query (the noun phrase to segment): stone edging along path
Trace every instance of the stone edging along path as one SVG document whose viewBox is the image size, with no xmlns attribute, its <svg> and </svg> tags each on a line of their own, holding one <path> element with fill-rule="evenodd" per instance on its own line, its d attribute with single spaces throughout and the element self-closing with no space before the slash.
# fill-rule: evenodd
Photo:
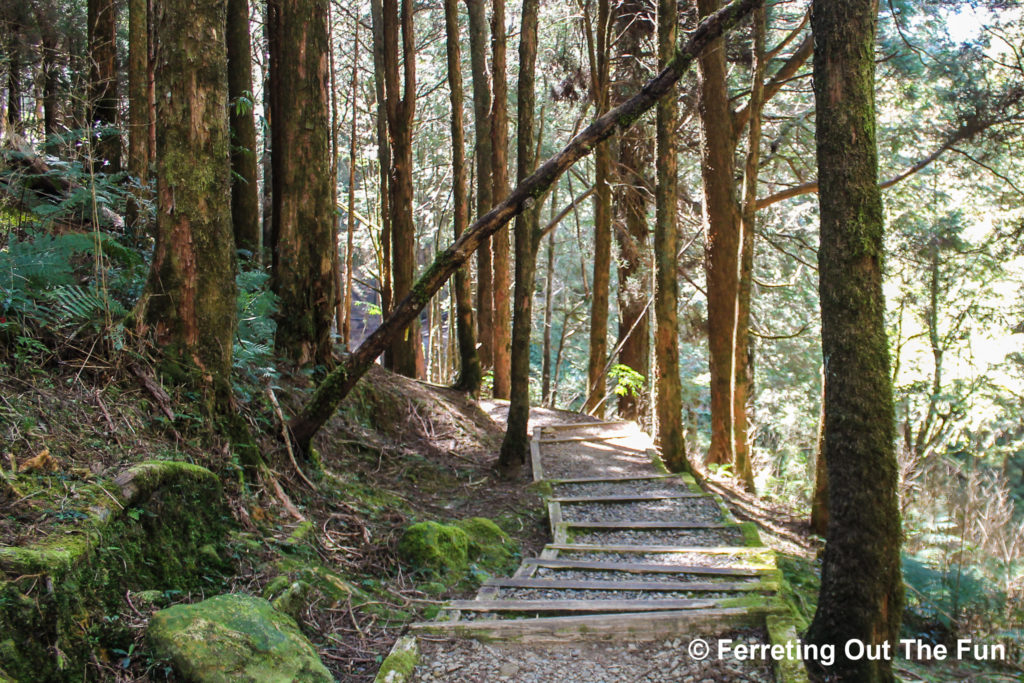
<svg viewBox="0 0 1024 683">
<path fill-rule="evenodd" d="M 536 682 L 585 681 L 688 681 L 714 683 L 729 681 L 805 682 L 807 678 L 801 662 L 736 656 L 734 648 L 719 658 L 719 638 L 759 648 L 796 640 L 794 621 L 778 591 L 783 580 L 772 551 L 763 545 L 753 523 L 738 523 L 719 497 L 702 490 L 691 476 L 666 474 L 646 434 L 628 422 L 582 422 L 535 428 L 531 445 L 533 473 L 546 498 L 553 539 L 536 558 L 525 558 L 512 577 L 486 580 L 474 600 L 450 600 L 434 621 L 413 624 L 381 666 L 377 683 L 527 681 Z M 700 656 L 705 643 L 712 651 Z"/>
</svg>

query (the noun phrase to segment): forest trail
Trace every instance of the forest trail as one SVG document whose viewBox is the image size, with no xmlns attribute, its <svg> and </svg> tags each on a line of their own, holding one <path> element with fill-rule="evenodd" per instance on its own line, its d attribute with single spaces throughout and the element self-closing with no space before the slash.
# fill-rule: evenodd
<svg viewBox="0 0 1024 683">
<path fill-rule="evenodd" d="M 534 428 L 532 443 L 532 470 L 548 506 L 552 540 L 537 557 L 525 558 L 512 577 L 487 579 L 473 600 L 450 600 L 435 621 L 413 624 L 411 634 L 398 640 L 377 681 L 550 682 L 775 681 L 806 681 L 800 662 L 744 661 L 728 654 L 719 658 L 719 639 L 731 639 L 731 645 L 783 643 L 795 637 L 789 614 L 778 592 L 781 579 L 773 551 L 762 545 L 752 524 L 738 523 L 718 496 L 702 490 L 690 476 L 659 473 L 650 437 L 631 422 L 575 422 Z"/>
</svg>

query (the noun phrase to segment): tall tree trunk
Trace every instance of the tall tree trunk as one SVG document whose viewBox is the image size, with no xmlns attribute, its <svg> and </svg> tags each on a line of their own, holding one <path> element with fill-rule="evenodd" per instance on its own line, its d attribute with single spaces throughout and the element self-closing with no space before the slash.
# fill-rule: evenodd
<svg viewBox="0 0 1024 683">
<path fill-rule="evenodd" d="M 424 271 L 407 297 L 401 301 L 377 329 L 320 384 L 298 414 L 288 424 L 299 449 L 307 449 L 312 438 L 386 347 L 405 330 L 452 274 L 478 249 L 485 239 L 526 209 L 535 205 L 537 197 L 543 195 L 569 168 L 618 131 L 625 130 L 667 94 L 700 53 L 716 38 L 732 28 L 763 0 L 735 0 L 731 4 L 701 22 L 667 62 L 664 69 L 637 94 L 593 122 L 515 188 L 507 198 L 478 220 L 453 244 L 443 251 Z"/>
<path fill-rule="evenodd" d="M 707 282 L 711 425 L 711 442 L 707 458 L 707 463 L 728 464 L 734 463 L 733 426 L 734 333 L 737 313 L 740 217 L 735 192 L 734 139 L 728 98 L 725 41 L 721 40 L 699 58 L 702 172 L 704 191 L 703 207 L 706 241 L 705 265 Z M 700 17 L 705 17 L 720 8 L 720 0 L 697 0 Z"/>
<path fill-rule="evenodd" d="M 392 144 L 392 154 L 389 178 L 389 212 L 391 219 L 392 271 L 395 300 L 400 300 L 408 295 L 413 284 L 416 267 L 415 227 L 412 211 L 414 197 L 412 179 L 412 138 L 415 104 L 415 54 L 413 18 L 413 0 L 401 0 L 401 12 L 397 0 L 383 0 L 383 17 L 385 97 L 389 137 Z M 394 371 L 409 377 L 418 377 L 418 357 L 422 350 L 418 320 L 413 320 L 406 332 L 390 344 Z M 399 77 L 399 31 L 401 31 L 401 48 L 402 78 Z"/>
<path fill-rule="evenodd" d="M 343 303 L 344 308 L 341 332 L 343 347 L 348 351 L 351 335 L 351 320 L 353 308 L 353 273 L 354 263 L 353 256 L 356 213 L 355 208 L 355 198 L 358 112 L 357 105 L 358 90 L 359 22 L 357 17 L 355 23 L 355 44 L 353 56 L 350 95 L 352 103 L 352 119 L 350 127 L 349 171 L 348 184 L 348 214 L 345 259 L 345 273 Z"/>
<path fill-rule="evenodd" d="M 542 386 L 541 393 L 543 406 L 550 407 L 551 389 L 552 341 L 551 337 L 553 317 L 554 291 L 555 244 L 556 225 L 549 231 L 546 254 L 547 258 L 547 265 L 545 287 L 545 302 L 543 326 L 542 363 Z M 555 209 L 557 202 L 557 187 L 556 183 L 549 198 L 553 223 Z"/>
<path fill-rule="evenodd" d="M 738 298 L 733 347 L 734 365 L 733 418 L 733 443 L 736 475 L 747 491 L 754 492 L 755 486 L 749 441 L 748 410 L 753 397 L 753 368 L 750 362 L 752 351 L 749 334 L 756 223 L 758 174 L 760 159 L 761 119 L 764 97 L 766 10 L 762 7 L 754 11 L 752 18 L 753 26 L 751 93 L 748 109 L 750 113 L 747 150 L 744 172 L 740 244 L 741 250 L 738 289 Z"/>
<path fill-rule="evenodd" d="M 149 297 L 145 317 L 163 354 L 165 375 L 183 380 L 201 392 L 209 415 L 224 415 L 231 411 L 230 369 L 236 317 L 233 249 L 230 208 L 224 199 L 229 193 L 229 137 L 227 111 L 227 60 L 223 29 L 226 15 L 226 0 L 213 0 L 199 4 L 177 0 L 163 0 L 156 17 L 157 30 L 162 39 L 157 68 L 158 92 L 174 92 L 174 98 L 161 98 L 158 105 L 157 130 L 157 237 L 148 284 Z"/>
<path fill-rule="evenodd" d="M 271 64 L 280 50 L 271 51 L 271 45 L 275 39 L 272 29 L 277 23 L 276 16 L 279 10 L 276 4 L 268 1 L 263 3 L 263 59 L 263 96 L 264 130 L 261 164 L 263 173 L 262 192 L 262 242 L 264 249 L 264 262 L 269 254 L 267 253 L 274 241 L 273 232 L 273 217 L 274 213 L 273 194 L 273 166 L 274 94 L 278 88 L 276 83 L 277 69 L 272 69 Z"/>
<path fill-rule="evenodd" d="M 490 112 L 491 106 L 491 94 L 487 63 L 487 37 L 488 33 L 485 0 L 466 0 L 469 18 L 469 38 L 473 93 L 476 171 L 476 215 L 478 219 L 489 211 L 493 205 L 492 149 Z M 486 239 L 477 253 L 477 327 L 479 346 L 479 360 L 483 369 L 493 368 L 493 324 L 494 314 L 493 291 L 493 263 L 491 249 L 491 239 Z"/>
<path fill-rule="evenodd" d="M 814 480 L 811 504 L 810 529 L 813 533 L 823 537 L 827 534 L 829 516 L 828 511 L 828 485 L 824 437 L 825 433 L 825 385 L 824 366 L 821 366 L 821 404 L 819 413 L 818 430 L 815 458 Z"/>
<path fill-rule="evenodd" d="M 149 134 L 150 114 L 148 90 L 148 78 L 150 47 L 149 42 L 149 21 L 148 0 L 129 0 L 129 32 L 128 95 L 129 105 L 128 172 L 137 182 L 127 205 L 127 223 L 133 233 L 140 236 L 146 233 L 144 222 L 147 218 L 142 215 L 142 203 L 147 199 L 148 193 L 150 152 L 149 147 Z"/>
<path fill-rule="evenodd" d="M 608 329 L 612 226 L 611 193 L 611 152 L 608 144 L 602 143 L 595 150 L 594 257 L 592 288 L 591 325 L 590 330 L 588 372 L 588 394 L 582 411 L 602 417 L 606 389 L 607 337 Z M 594 48 L 591 52 L 591 79 L 597 113 L 599 117 L 609 110 L 609 67 L 608 42 L 610 18 L 609 0 L 598 0 L 598 12 L 596 25 L 594 29 Z"/>
<path fill-rule="evenodd" d="M 117 124 L 118 99 L 117 94 L 117 53 L 116 44 L 117 2 L 113 0 L 88 0 L 87 12 L 90 73 L 89 93 L 90 123 L 101 128 L 114 128 Z M 111 173 L 121 171 L 121 141 L 117 130 L 105 130 L 98 133 L 93 155 L 96 170 Z"/>
<path fill-rule="evenodd" d="M 493 0 L 491 22 L 493 100 L 491 116 L 493 199 L 494 203 L 503 200 L 509 192 L 508 169 L 508 89 L 506 71 L 506 53 L 505 0 Z M 508 228 L 502 228 L 492 237 L 493 269 L 493 318 L 492 322 L 493 338 L 492 346 L 494 379 L 493 397 L 506 399 L 510 397 L 511 329 L 510 293 L 512 289 L 509 232 Z"/>
<path fill-rule="evenodd" d="M 647 206 L 649 168 L 651 164 L 651 139 L 648 128 L 641 124 L 631 128 L 622 135 L 618 147 L 618 181 L 616 191 L 616 235 L 619 247 L 618 286 L 619 330 L 619 362 L 649 379 L 649 359 L 650 351 L 648 305 L 650 282 Z M 653 8 L 648 0 L 623 0 L 616 9 L 615 28 L 618 38 L 616 46 L 615 104 L 624 100 L 645 83 L 645 71 L 642 55 L 644 44 L 654 27 Z M 627 393 L 618 397 L 618 412 L 621 417 L 634 420 L 639 418 L 643 392 L 641 388 L 637 393 Z"/>
<path fill-rule="evenodd" d="M 9 32 L 4 45 L 8 63 L 7 67 L 7 102 L 6 121 L 8 133 L 21 133 L 21 99 L 22 91 L 21 78 L 22 62 L 21 48 L 18 41 L 19 35 L 23 30 L 16 15 L 9 18 L 6 27 Z"/>
<path fill-rule="evenodd" d="M 668 96 L 659 100 L 656 113 L 656 170 L 654 247 L 655 261 L 654 314 L 655 320 L 655 415 L 657 426 L 657 439 L 662 459 L 672 472 L 691 471 L 686 454 L 685 437 L 682 421 L 681 381 L 679 372 L 678 315 L 677 235 L 676 214 L 677 192 L 677 160 L 675 140 L 677 92 L 674 87 Z M 675 49 L 678 20 L 676 0 L 658 0 L 658 64 L 661 69 L 671 58 Z"/>
<path fill-rule="evenodd" d="M 40 34 L 40 49 L 42 84 L 44 150 L 50 153 L 57 153 L 58 146 L 53 138 L 57 134 L 60 108 L 60 84 L 61 62 L 59 51 L 60 41 L 58 18 L 58 8 L 47 3 L 33 3 L 36 25 Z"/>
<path fill-rule="evenodd" d="M 539 199 L 543 196 L 538 193 L 533 204 L 515 218 L 515 267 L 514 316 L 512 333 L 510 405 L 506 432 L 499 456 L 499 471 L 506 477 L 514 477 L 528 460 L 529 446 L 528 426 L 530 407 L 530 345 L 532 325 L 532 305 L 537 252 L 540 236 L 538 223 L 540 210 Z M 522 183 L 534 171 L 536 154 L 534 124 L 535 88 L 539 0 L 524 0 L 522 7 L 519 53 L 519 78 L 517 88 L 517 183 Z"/>
<path fill-rule="evenodd" d="M 232 173 L 231 203 L 233 229 L 236 248 L 250 252 L 255 260 L 259 260 L 261 235 L 259 207 L 256 147 L 257 143 L 253 109 L 252 60 L 249 27 L 249 0 L 228 0 L 227 38 L 228 60 L 229 118 L 232 137 L 231 161 Z"/>
<path fill-rule="evenodd" d="M 380 291 L 382 315 L 386 316 L 391 310 L 394 300 L 391 272 L 391 215 L 389 203 L 390 187 L 391 148 L 387 130 L 387 118 L 385 85 L 384 32 L 383 9 L 382 0 L 370 0 L 372 18 L 374 79 L 376 102 L 376 136 L 378 156 L 380 209 L 381 218 L 380 231 L 381 258 L 380 263 Z M 392 368 L 393 364 L 390 352 L 385 354 L 385 366 Z"/>
<path fill-rule="evenodd" d="M 461 70 L 461 52 L 458 13 L 458 0 L 444 0 L 447 52 L 448 79 L 450 89 L 453 181 L 453 226 L 455 239 L 459 238 L 468 225 L 469 212 L 467 178 L 465 163 L 465 137 L 463 119 L 463 82 Z M 456 388 L 474 393 L 479 391 L 482 375 L 476 348 L 470 277 L 467 267 L 463 267 L 455 272 L 454 292 L 460 367 Z"/>
<path fill-rule="evenodd" d="M 814 644 L 841 644 L 856 639 L 872 648 L 886 645 L 895 650 L 903 611 L 903 588 L 900 563 L 901 526 L 898 503 L 898 472 L 894 444 L 894 412 L 882 282 L 884 220 L 878 182 L 874 95 L 874 55 L 877 4 L 872 0 L 813 0 L 811 21 L 814 38 L 814 85 L 821 236 L 818 261 L 822 327 L 822 348 L 825 361 L 825 422 L 824 443 L 829 491 L 829 521 L 818 606 L 807 637 Z M 834 666 L 809 665 L 835 680 L 868 683 L 893 681 L 892 658 L 850 660 L 839 646 Z"/>
<path fill-rule="evenodd" d="M 331 330 L 338 293 L 333 254 L 335 247 L 334 190 L 331 174 L 330 118 L 327 87 L 328 13 L 328 0 L 271 0 L 278 7 L 272 29 L 271 55 L 273 119 L 273 264 L 271 287 L 280 302 L 274 351 L 300 365 L 332 365 Z"/>
</svg>

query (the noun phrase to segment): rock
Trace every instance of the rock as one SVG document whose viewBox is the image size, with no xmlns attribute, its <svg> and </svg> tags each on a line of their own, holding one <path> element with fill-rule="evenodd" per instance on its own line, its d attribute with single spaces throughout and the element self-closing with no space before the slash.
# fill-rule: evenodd
<svg viewBox="0 0 1024 683">
<path fill-rule="evenodd" d="M 314 647 L 302 634 L 292 618 L 275 610 L 269 602 L 260 598 L 239 594 L 225 594 L 191 605 L 178 605 L 156 612 L 148 625 L 147 636 L 156 654 L 170 661 L 175 670 L 186 680 L 196 683 L 270 683 L 276 681 L 302 681 L 312 683 L 330 683 L 333 678 L 320 660 Z"/>
<path fill-rule="evenodd" d="M 468 558 L 469 536 L 460 528 L 431 521 L 412 524 L 404 533 L 398 545 L 399 556 L 412 567 L 443 579 L 453 579 L 456 583 L 468 569 Z"/>
</svg>

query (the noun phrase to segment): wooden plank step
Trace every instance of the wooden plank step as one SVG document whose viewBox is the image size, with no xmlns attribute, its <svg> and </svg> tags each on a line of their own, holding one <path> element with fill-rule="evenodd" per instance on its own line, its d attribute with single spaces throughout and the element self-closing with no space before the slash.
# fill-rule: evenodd
<svg viewBox="0 0 1024 683">
<path fill-rule="evenodd" d="M 623 434 L 601 435 L 589 435 L 558 437 L 541 437 L 538 441 L 542 444 L 550 444 L 591 441 L 603 441 L 632 438 L 637 438 L 638 434 L 625 433 Z"/>
<path fill-rule="evenodd" d="M 582 612 L 599 613 L 655 611 L 693 609 L 712 609 L 719 606 L 716 600 L 700 599 L 605 600 L 601 599 L 517 600 L 487 599 L 489 600 L 454 600 L 446 604 L 445 608 L 470 612 Z"/>
<path fill-rule="evenodd" d="M 630 424 L 629 421 L 621 420 L 612 420 L 610 421 L 599 421 L 589 422 L 553 424 L 537 428 L 543 431 L 552 430 L 565 430 L 611 426 L 620 426 Z"/>
<path fill-rule="evenodd" d="M 678 479 L 678 475 L 672 474 L 653 474 L 651 475 L 617 476 L 601 476 L 577 478 L 553 479 L 548 480 L 552 485 L 598 483 L 660 480 L 676 478 Z M 680 484 L 685 486 L 685 482 L 680 479 Z"/>
<path fill-rule="evenodd" d="M 563 523 L 574 528 L 613 528 L 636 529 L 655 529 L 659 528 L 678 529 L 709 528 L 732 528 L 735 524 L 724 524 L 720 522 L 654 522 L 632 521 L 590 522 L 576 522 L 563 519 Z"/>
<path fill-rule="evenodd" d="M 560 642 L 590 640 L 607 641 L 624 640 L 654 640 L 683 633 L 700 633 L 705 637 L 711 637 L 737 628 L 765 626 L 766 618 L 763 612 L 741 608 L 717 608 L 706 610 L 677 610 L 658 612 L 619 613 L 606 615 L 587 615 L 489 621 L 441 622 L 414 622 L 410 627 L 414 633 L 428 633 L 484 639 L 496 639 L 523 642 Z"/>
<path fill-rule="evenodd" d="M 546 546 L 556 550 L 574 552 L 604 552 L 627 553 L 684 553 L 725 554 L 746 554 L 765 553 L 766 548 L 760 547 L 732 546 L 679 546 L 657 545 L 610 545 L 553 543 Z"/>
<path fill-rule="evenodd" d="M 723 592 L 765 590 L 763 585 L 756 582 L 739 583 L 735 582 L 692 582 L 670 581 L 648 581 L 630 580 L 622 581 L 600 580 L 577 580 L 538 578 L 493 578 L 487 580 L 484 585 L 489 588 L 534 588 L 558 590 L 574 590 L 649 591 L 653 592 L 666 591 Z"/>
<path fill-rule="evenodd" d="M 710 567 L 690 565 L 667 565 L 648 563 L 626 563 L 585 560 L 533 558 L 528 558 L 522 561 L 526 565 L 533 565 L 550 569 L 578 569 L 602 571 L 615 571 L 633 573 L 663 573 L 686 574 L 717 576 L 734 576 L 755 577 L 763 574 L 770 570 L 763 569 L 730 567 Z"/>
<path fill-rule="evenodd" d="M 687 493 L 659 494 L 642 493 L 634 494 L 614 494 L 598 496 L 568 496 L 547 498 L 550 501 L 564 503 L 617 503 L 686 499 L 713 498 L 707 494 L 702 494 L 686 492 Z"/>
</svg>

